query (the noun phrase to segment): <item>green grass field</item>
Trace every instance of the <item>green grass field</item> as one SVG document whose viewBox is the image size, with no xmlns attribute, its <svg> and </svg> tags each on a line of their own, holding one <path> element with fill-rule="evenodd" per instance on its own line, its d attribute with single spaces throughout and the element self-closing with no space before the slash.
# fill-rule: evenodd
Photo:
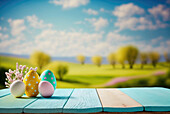
<svg viewBox="0 0 170 114">
<path fill-rule="evenodd" d="M 83 65 L 74 63 L 64 62 L 57 61 L 53 61 L 42 69 L 51 69 L 53 65 L 54 64 L 63 63 L 68 65 L 69 69 L 69 71 L 67 75 L 65 76 L 63 81 L 60 81 L 57 79 L 57 87 L 62 88 L 87 88 L 96 87 L 96 85 L 100 85 L 105 83 L 112 79 L 112 78 L 119 77 L 131 76 L 144 75 L 151 74 L 155 71 L 162 70 L 168 70 L 168 65 L 165 63 L 159 63 L 157 66 L 157 68 L 153 68 L 151 64 L 144 66 L 144 69 L 140 69 L 140 64 L 136 64 L 134 65 L 134 69 L 129 69 L 129 67 L 130 66 L 126 65 L 126 69 L 122 69 L 121 67 L 122 66 L 118 64 L 114 70 L 111 65 L 107 64 L 102 65 L 101 67 L 97 67 L 96 65 L 91 64 L 87 64 Z M 17 62 L 22 65 L 26 65 L 29 67 L 36 67 L 30 63 L 29 59 L 27 59 L 11 57 L 0 56 L 0 67 L 2 68 L 11 69 L 15 69 L 15 66 L 16 62 Z M 38 70 L 39 75 L 42 71 Z M 57 78 L 58 78 L 58 76 L 54 73 Z M 0 72 L 0 74 L 1 74 L 5 72 Z"/>
</svg>

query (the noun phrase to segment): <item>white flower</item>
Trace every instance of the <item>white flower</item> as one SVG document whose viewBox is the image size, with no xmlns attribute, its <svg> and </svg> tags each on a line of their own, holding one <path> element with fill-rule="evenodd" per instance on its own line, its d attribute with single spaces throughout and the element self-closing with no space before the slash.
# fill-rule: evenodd
<svg viewBox="0 0 170 114">
<path fill-rule="evenodd" d="M 6 87 L 9 87 L 11 83 L 12 84 L 15 80 L 19 80 L 23 81 L 23 79 L 25 75 L 28 71 L 29 69 L 29 71 L 32 70 L 36 71 L 37 70 L 37 66 L 34 70 L 31 66 L 30 70 L 28 66 L 27 68 L 26 65 L 19 65 L 19 67 L 19 69 L 18 69 L 18 63 L 16 63 L 16 70 L 12 71 L 13 70 L 9 69 L 9 72 L 5 72 L 5 74 L 7 78 L 6 77 L 6 82 L 5 83 Z M 26 68 L 25 72 L 23 72 L 25 68 Z M 20 69 L 19 71 L 20 68 L 21 70 Z"/>
</svg>

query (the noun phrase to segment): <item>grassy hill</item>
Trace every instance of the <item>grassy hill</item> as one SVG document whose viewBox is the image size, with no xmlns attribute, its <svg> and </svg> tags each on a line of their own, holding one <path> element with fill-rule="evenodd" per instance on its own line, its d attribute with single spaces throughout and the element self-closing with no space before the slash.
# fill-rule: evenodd
<svg viewBox="0 0 170 114">
<path fill-rule="evenodd" d="M 69 68 L 69 72 L 68 73 L 64 78 L 64 80 L 62 81 L 57 81 L 57 87 L 62 88 L 85 88 L 96 87 L 96 85 L 104 84 L 113 78 L 117 77 L 134 76 L 140 75 L 151 74 L 151 76 L 153 72 L 159 70 L 168 70 L 168 65 L 165 63 L 159 63 L 157 67 L 158 68 L 153 68 L 152 65 L 149 64 L 144 67 L 144 69 L 140 69 L 140 64 L 136 64 L 134 65 L 134 69 L 129 69 L 129 67 L 130 66 L 126 65 L 126 69 L 122 69 L 121 66 L 122 65 L 117 64 L 115 69 L 113 69 L 111 65 L 107 64 L 102 65 L 101 67 L 97 67 L 96 65 L 91 64 L 87 64 L 83 65 L 79 64 L 66 62 L 56 61 L 52 61 L 51 63 L 44 67 L 42 71 L 38 70 L 38 73 L 41 74 L 43 70 L 50 69 L 52 68 L 54 64 L 62 63 L 67 64 Z M 29 67 L 36 67 L 30 63 L 29 59 L 19 58 L 12 57 L 0 56 L 0 68 L 8 69 L 15 69 L 15 66 L 16 62 L 17 62 L 22 65 L 26 65 Z M 2 75 L 4 74 L 4 70 L 3 73 L 1 70 L 0 75 Z M 58 80 L 58 76 L 54 73 L 57 79 Z"/>
</svg>

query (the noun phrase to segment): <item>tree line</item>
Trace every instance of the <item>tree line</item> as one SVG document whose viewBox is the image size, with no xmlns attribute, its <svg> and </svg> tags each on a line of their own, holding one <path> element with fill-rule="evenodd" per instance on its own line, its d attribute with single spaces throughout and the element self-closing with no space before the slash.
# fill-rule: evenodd
<svg viewBox="0 0 170 114">
<path fill-rule="evenodd" d="M 116 51 L 118 52 L 114 53 L 110 53 L 107 57 L 108 62 L 115 68 L 116 63 L 117 63 L 121 64 L 123 69 L 125 68 L 125 62 L 128 62 L 130 68 L 132 69 L 134 64 L 135 64 L 137 58 L 139 58 L 141 63 L 141 68 L 144 68 L 144 65 L 148 63 L 149 59 L 152 64 L 155 68 L 160 58 L 160 54 L 157 52 L 139 52 L 138 48 L 134 46 L 130 45 L 127 46 L 121 47 Z M 48 65 L 51 61 L 51 57 L 47 54 L 39 51 L 35 51 L 35 52 L 31 54 L 30 59 L 31 63 L 36 66 L 38 66 L 40 72 L 42 70 L 44 66 Z M 65 64 L 60 64 L 62 63 L 55 65 L 54 64 L 53 69 L 55 69 L 55 73 L 58 75 L 60 80 L 62 80 L 64 75 L 67 74 L 68 70 L 68 66 Z M 96 65 L 99 67 L 103 64 L 102 63 L 103 58 L 100 56 L 93 56 L 92 58 L 91 56 L 91 61 Z M 79 55 L 78 54 L 77 59 L 82 65 L 85 64 L 86 57 L 83 55 Z M 166 62 L 170 63 L 170 54 L 166 52 L 164 53 L 164 57 L 166 61 Z"/>
<path fill-rule="evenodd" d="M 139 52 L 138 48 L 134 46 L 130 45 L 127 46 L 121 47 L 116 51 L 118 52 L 114 53 L 110 53 L 107 57 L 108 62 L 114 67 L 112 68 L 115 68 L 115 64 L 118 63 L 122 65 L 122 69 L 126 68 L 125 67 L 125 63 L 126 61 L 129 65 L 129 68 L 132 69 L 133 69 L 133 65 L 134 65 L 138 57 L 140 59 L 141 65 L 141 69 L 143 69 L 145 64 L 146 64 L 150 61 L 154 68 L 155 66 L 156 68 L 157 63 L 158 63 L 160 58 L 160 54 L 157 52 Z M 102 63 L 102 57 L 100 56 L 93 56 L 91 59 L 92 63 L 100 67 Z M 85 56 L 81 55 L 79 55 L 78 54 L 77 59 L 82 65 L 85 63 L 85 58 L 86 60 Z M 164 57 L 166 61 L 166 62 L 170 63 L 170 54 L 166 52 L 164 53 Z"/>
</svg>

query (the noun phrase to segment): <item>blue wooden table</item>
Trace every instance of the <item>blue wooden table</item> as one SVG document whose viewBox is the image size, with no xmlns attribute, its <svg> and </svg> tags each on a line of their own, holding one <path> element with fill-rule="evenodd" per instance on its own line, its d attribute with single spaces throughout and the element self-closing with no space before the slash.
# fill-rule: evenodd
<svg viewBox="0 0 170 114">
<path fill-rule="evenodd" d="M 156 88 L 120 88 L 98 89 L 56 89 L 52 97 L 50 98 L 44 98 L 39 95 L 38 96 L 33 98 L 29 98 L 25 95 L 21 98 L 14 98 L 10 93 L 9 89 L 6 89 L 0 90 L 0 113 L 85 113 L 106 112 L 152 112 L 165 112 L 170 111 L 170 89 L 162 88 L 154 87 Z"/>
</svg>

